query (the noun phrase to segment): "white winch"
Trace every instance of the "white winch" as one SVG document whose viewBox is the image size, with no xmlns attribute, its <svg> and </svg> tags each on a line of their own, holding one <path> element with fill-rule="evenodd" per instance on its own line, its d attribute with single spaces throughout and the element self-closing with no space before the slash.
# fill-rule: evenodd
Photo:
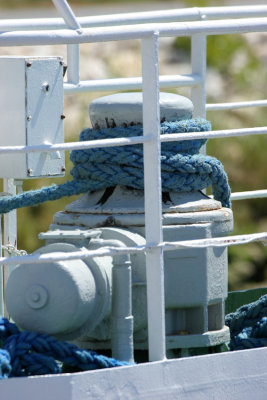
<svg viewBox="0 0 267 400">
<path fill-rule="evenodd" d="M 6 287 L 6 305 L 11 316 L 23 329 L 44 332 L 66 340 L 74 340 L 83 346 L 93 349 L 112 349 L 113 356 L 126 360 L 133 359 L 132 344 L 135 350 L 147 350 L 146 270 L 144 254 L 133 254 L 129 256 L 97 257 L 80 260 L 55 261 L 36 265 L 28 264 L 21 265 L 13 270 Z M 166 346 L 171 356 L 171 350 L 216 346 L 229 341 L 229 330 L 224 324 L 224 303 L 227 296 L 227 248 L 209 248 L 196 248 L 168 251 L 164 255 L 165 304 L 166 314 Z M 67 206 L 65 211 L 56 213 L 49 232 L 39 234 L 40 239 L 46 239 L 46 245 L 35 252 L 40 254 L 52 252 L 70 252 L 85 248 L 90 250 L 108 246 L 119 247 L 144 245 L 145 241 L 144 192 L 118 185 L 114 188 L 87 193 Z M 232 230 L 233 220 L 231 209 L 221 207 L 221 203 L 208 197 L 200 191 L 190 192 L 170 192 L 162 195 L 163 205 L 163 240 L 168 241 L 179 241 L 224 236 Z M 127 126 L 142 122 L 142 93 L 124 93 L 104 97 L 91 102 L 90 115 L 93 127 L 98 128 L 117 126 Z M 160 93 L 160 119 L 170 121 L 192 118 L 193 105 L 188 98 L 169 93 Z"/>
</svg>

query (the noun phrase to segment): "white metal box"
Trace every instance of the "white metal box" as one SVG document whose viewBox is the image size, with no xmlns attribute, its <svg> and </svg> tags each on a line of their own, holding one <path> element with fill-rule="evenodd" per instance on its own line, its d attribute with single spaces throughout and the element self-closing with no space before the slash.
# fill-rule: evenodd
<svg viewBox="0 0 267 400">
<path fill-rule="evenodd" d="M 63 111 L 63 63 L 61 57 L 8 57 L 2 56 L 0 60 L 0 146 L 52 144 L 64 142 Z M 0 178 L 7 178 L 26 179 L 30 178 L 60 176 L 64 175 L 64 152 L 35 152 L 31 153 L 10 154 L 0 155 Z"/>
</svg>

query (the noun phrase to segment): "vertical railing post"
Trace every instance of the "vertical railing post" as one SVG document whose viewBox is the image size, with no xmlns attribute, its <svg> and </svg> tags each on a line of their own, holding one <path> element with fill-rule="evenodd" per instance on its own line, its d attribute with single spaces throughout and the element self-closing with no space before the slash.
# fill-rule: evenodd
<svg viewBox="0 0 267 400">
<path fill-rule="evenodd" d="M 4 273 L 3 266 L 0 266 L 0 312 L 3 317 L 4 314 Z M 2 214 L 0 214 L 0 254 L 1 258 L 3 256 L 2 247 Z"/>
<path fill-rule="evenodd" d="M 160 148 L 160 120 L 159 97 L 158 56 L 158 34 L 142 40 L 142 51 L 143 101 L 143 132 L 144 136 L 151 136 L 151 141 L 144 143 L 144 178 L 146 239 L 147 243 L 160 243 L 162 240 L 162 210 Z M 149 350 L 149 361 L 165 360 L 166 351 L 165 336 L 165 311 L 164 286 L 163 253 L 161 248 L 147 250 L 146 258 L 147 293 Z"/>
<path fill-rule="evenodd" d="M 191 60 L 192 74 L 198 74 L 201 78 L 201 83 L 197 86 L 192 88 L 191 95 L 191 99 L 193 103 L 194 107 L 193 116 L 195 118 L 197 117 L 206 118 L 206 46 L 207 38 L 205 34 L 196 34 L 191 37 Z M 206 155 L 206 143 L 200 148 L 200 153 Z"/>
<path fill-rule="evenodd" d="M 68 44 L 67 47 L 67 59 L 68 71 L 67 69 L 68 82 L 75 83 L 73 84 L 78 84 L 80 80 L 80 44 Z M 79 33 L 82 29 L 80 24 L 77 19 L 68 3 L 66 0 L 52 0 L 55 6 L 64 20 L 68 28 L 75 30 Z"/>
<path fill-rule="evenodd" d="M 15 209 L 4 215 L 3 232 L 3 239 L 4 245 L 10 245 L 17 249 L 17 210 Z M 4 294 L 5 286 L 9 276 L 11 266 L 4 265 L 2 268 L 2 276 L 3 282 L 2 280 L 3 294 L 3 314 L 1 315 L 7 316 L 7 312 L 4 303 Z M 13 179 L 9 178 L 7 179 L 3 179 L 3 188 L 5 193 L 12 195 L 16 195 L 16 186 Z M 4 254 L 7 258 L 10 254 L 4 250 Z"/>
<path fill-rule="evenodd" d="M 192 74 L 198 74 L 201 78 L 201 83 L 197 86 L 192 88 L 191 97 L 194 107 L 193 117 L 199 117 L 206 118 L 206 34 L 194 34 L 191 39 L 191 58 Z"/>
<path fill-rule="evenodd" d="M 80 45 L 78 44 L 71 44 L 67 45 L 67 65 L 68 67 L 67 72 L 68 82 L 70 82 L 74 84 L 78 84 L 80 81 Z"/>
</svg>

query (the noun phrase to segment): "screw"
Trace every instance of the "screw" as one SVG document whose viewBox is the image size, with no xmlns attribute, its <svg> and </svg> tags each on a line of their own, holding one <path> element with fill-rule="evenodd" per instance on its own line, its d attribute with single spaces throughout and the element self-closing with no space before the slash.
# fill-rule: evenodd
<svg viewBox="0 0 267 400">
<path fill-rule="evenodd" d="M 48 92 L 50 88 L 49 84 L 46 82 L 45 81 L 42 85 L 42 89 L 44 92 Z"/>
<path fill-rule="evenodd" d="M 27 121 L 31 121 L 32 117 L 33 116 L 29 115 L 27 117 Z"/>
<path fill-rule="evenodd" d="M 60 117 L 62 120 L 66 118 L 64 114 L 63 113 Z"/>
<path fill-rule="evenodd" d="M 61 169 L 62 172 L 65 172 L 66 170 L 65 166 L 62 166 Z"/>
<path fill-rule="evenodd" d="M 27 62 L 26 65 L 27 67 L 31 67 L 32 63 L 31 62 Z"/>
</svg>

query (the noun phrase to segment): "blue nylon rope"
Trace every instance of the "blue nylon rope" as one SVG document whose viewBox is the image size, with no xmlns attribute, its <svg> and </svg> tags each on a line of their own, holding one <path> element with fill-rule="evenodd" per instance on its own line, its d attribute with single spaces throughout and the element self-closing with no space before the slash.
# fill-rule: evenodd
<svg viewBox="0 0 267 400">
<path fill-rule="evenodd" d="M 0 339 L 3 343 L 0 352 L 0 379 L 11 377 L 27 376 L 49 374 L 57 374 L 62 372 L 62 363 L 66 366 L 75 368 L 81 371 L 129 365 L 131 364 L 123 361 L 97 354 L 96 352 L 87 350 L 79 349 L 76 345 L 57 340 L 45 334 L 38 334 L 33 332 L 19 331 L 15 324 L 11 323 L 5 318 L 0 318 Z"/>
<path fill-rule="evenodd" d="M 137 189 L 143 189 L 144 185 L 143 178 L 143 152 L 142 145 L 132 145 L 128 146 L 94 149 L 76 150 L 71 152 L 70 158 L 74 165 L 71 173 L 73 180 L 60 185 L 53 185 L 37 190 L 30 191 L 14 196 L 6 196 L 0 199 L 0 213 L 6 213 L 16 208 L 30 206 L 64 197 L 107 188 L 118 184 L 127 186 Z M 222 164 L 215 158 L 198 154 L 200 147 L 206 143 L 205 139 L 167 143 L 161 145 L 162 191 L 186 191 L 201 190 L 211 185 L 213 194 L 215 199 L 221 201 L 223 206 L 230 207 L 230 190 L 227 177 Z M 142 125 L 126 127 L 118 127 L 99 130 L 93 129 L 84 129 L 79 136 L 81 141 L 105 138 L 142 136 Z M 161 134 L 210 131 L 211 127 L 210 123 L 203 119 L 192 119 L 181 121 L 161 123 Z"/>
<path fill-rule="evenodd" d="M 237 350 L 267 346 L 267 295 L 263 295 L 259 300 L 241 307 L 236 311 L 227 315 L 225 321 L 226 325 L 230 328 L 231 337 L 230 346 L 229 344 L 230 350 Z"/>
<path fill-rule="evenodd" d="M 81 371 L 103 368 L 107 368 L 126 365 L 130 365 L 130 363 L 116 360 L 96 353 L 97 352 L 80 349 L 73 344 L 59 341 L 45 334 L 39 334 L 32 332 L 20 332 L 16 325 L 10 322 L 5 318 L 0 318 L 0 337 L 3 349 L 0 349 L 0 379 L 4 379 L 9 377 L 13 377 L 62 373 L 61 362 L 68 366 L 73 367 Z M 229 346 L 230 350 L 239 350 L 267 346 L 267 294 L 255 302 L 249 304 L 241 307 L 235 312 L 227 315 L 225 321 L 226 325 L 230 327 L 231 339 Z"/>
</svg>

